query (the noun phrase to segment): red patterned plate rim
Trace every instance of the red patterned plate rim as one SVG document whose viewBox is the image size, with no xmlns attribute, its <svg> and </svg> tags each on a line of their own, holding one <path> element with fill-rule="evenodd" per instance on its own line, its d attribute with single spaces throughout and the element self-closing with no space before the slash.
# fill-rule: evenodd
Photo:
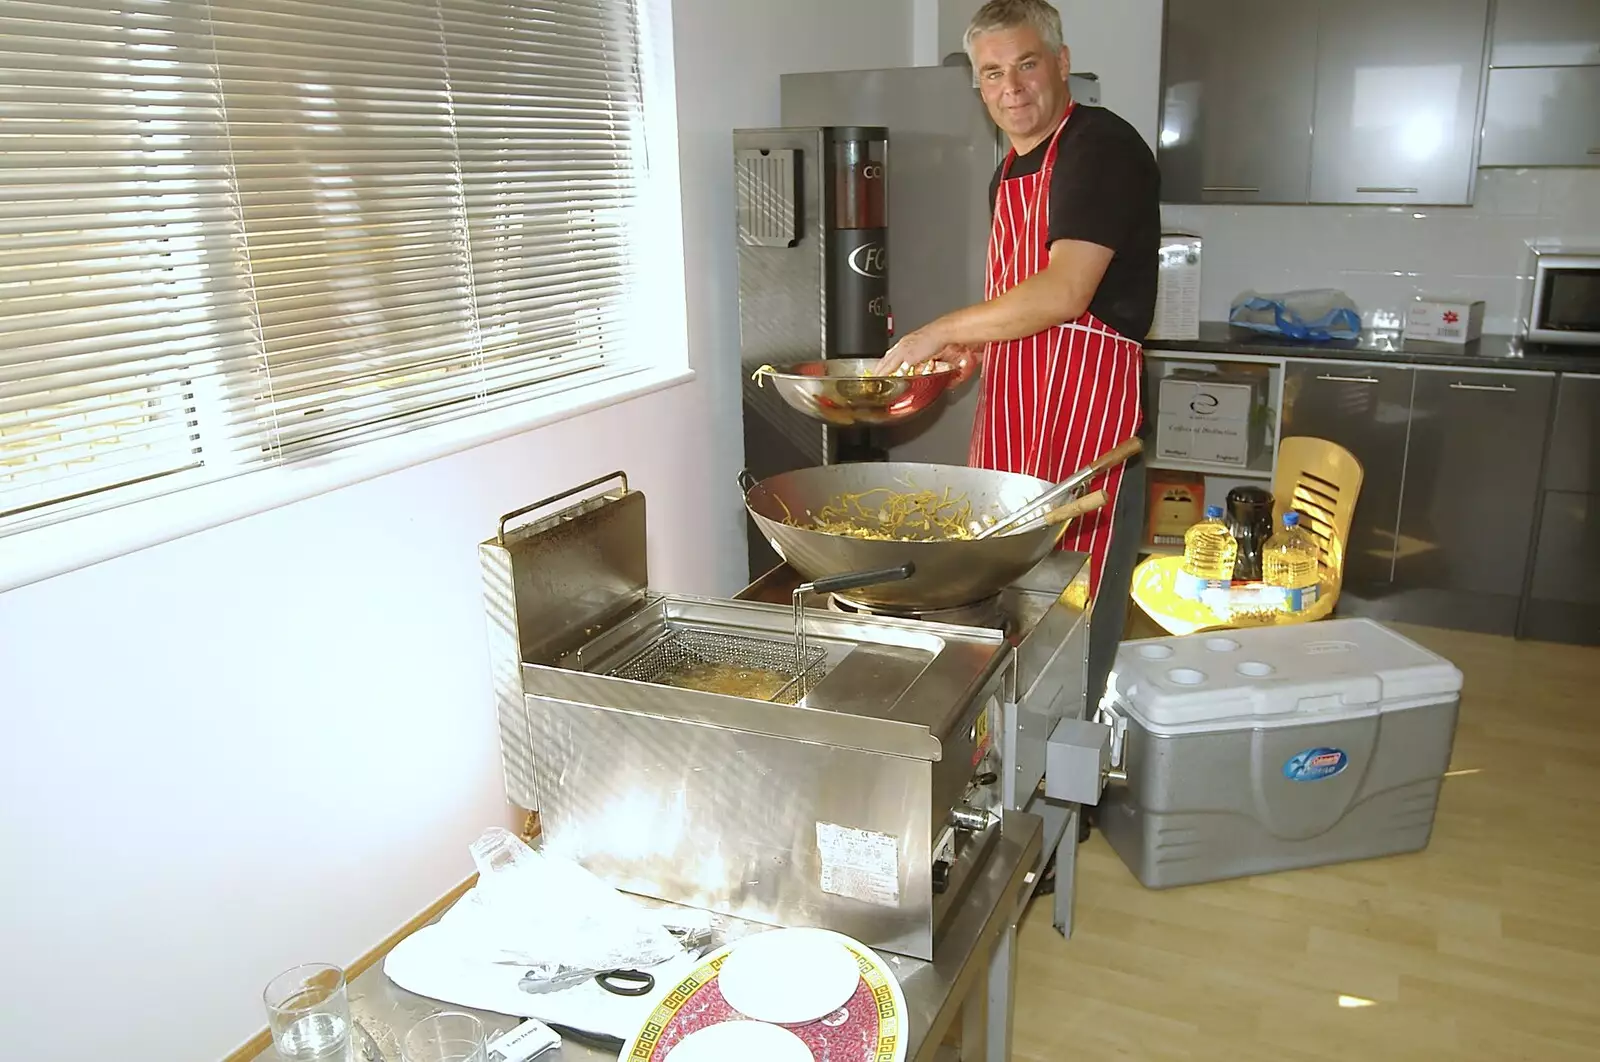
<svg viewBox="0 0 1600 1062">
<path fill-rule="evenodd" d="M 720 970 L 740 941 L 734 941 L 708 956 L 661 998 L 638 1032 L 627 1040 L 619 1056 L 619 1062 L 664 1062 L 665 1054 L 657 1055 L 677 1020 L 691 1003 L 699 1003 L 701 1008 L 726 1011 L 718 1019 L 698 1025 L 701 1029 L 727 1020 L 750 1020 L 726 1004 L 716 983 Z M 849 937 L 823 930 L 814 930 L 832 937 L 845 946 L 856 960 L 861 979 L 856 992 L 846 1006 L 860 998 L 870 998 L 872 1012 L 876 1015 L 875 1043 L 860 1056 L 863 1062 L 903 1062 L 909 1046 L 904 1026 L 907 1010 L 903 992 L 895 975 L 872 950 Z M 785 1026 L 802 1037 L 828 1023 L 827 1017 L 801 1026 Z M 666 1049 L 676 1046 L 679 1036 Z"/>
</svg>

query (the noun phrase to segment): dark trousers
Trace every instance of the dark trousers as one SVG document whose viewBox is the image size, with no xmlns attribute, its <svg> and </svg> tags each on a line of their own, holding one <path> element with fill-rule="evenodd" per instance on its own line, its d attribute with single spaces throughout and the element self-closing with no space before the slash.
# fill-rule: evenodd
<svg viewBox="0 0 1600 1062">
<path fill-rule="evenodd" d="M 1141 454 L 1127 462 L 1113 513 L 1113 529 L 1100 583 L 1090 618 L 1087 677 L 1087 710 L 1091 718 L 1100 703 L 1126 624 L 1129 606 L 1132 571 L 1139 561 L 1139 550 L 1144 537 L 1146 478 L 1144 459 Z"/>
</svg>

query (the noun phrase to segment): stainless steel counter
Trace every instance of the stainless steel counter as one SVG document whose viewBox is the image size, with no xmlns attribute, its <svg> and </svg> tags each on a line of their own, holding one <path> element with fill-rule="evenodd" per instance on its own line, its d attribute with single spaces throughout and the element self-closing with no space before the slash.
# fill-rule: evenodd
<svg viewBox="0 0 1600 1062">
<path fill-rule="evenodd" d="M 1033 871 L 1042 846 L 1043 824 L 1037 816 L 1009 810 L 1004 815 L 1001 838 L 940 943 L 932 963 L 883 954 L 900 981 L 909 1011 L 908 1062 L 955 1058 L 968 1062 L 1005 1062 L 1010 1056 L 1012 1003 L 1016 966 L 1016 924 L 1032 885 Z M 353 1016 L 373 1035 L 389 1062 L 400 1062 L 398 1039 L 411 1024 L 437 1010 L 460 1008 L 406 992 L 388 979 L 379 963 L 351 982 L 350 995 Z M 614 1053 L 568 1041 L 561 1049 L 541 1057 L 540 1062 L 612 1062 Z M 733 919 L 717 918 L 721 938 L 729 941 L 769 927 Z M 493 1034 L 515 1027 L 521 1019 L 475 1010 Z M 958 1051 L 940 1046 L 959 1015 L 963 1041 Z M 278 1056 L 270 1046 L 255 1062 L 275 1062 Z"/>
</svg>

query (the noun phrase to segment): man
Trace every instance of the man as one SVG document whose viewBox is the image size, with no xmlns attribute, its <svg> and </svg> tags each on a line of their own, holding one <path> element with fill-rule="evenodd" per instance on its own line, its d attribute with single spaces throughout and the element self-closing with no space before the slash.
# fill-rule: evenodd
<svg viewBox="0 0 1600 1062">
<path fill-rule="evenodd" d="M 983 101 L 1013 147 L 991 183 L 992 226 L 988 250 L 985 301 L 948 314 L 901 338 L 877 366 L 882 373 L 940 356 L 955 361 L 963 379 L 981 366 L 980 396 L 968 463 L 1058 481 L 1140 431 L 1142 348 L 1154 311 L 1160 229 L 1158 169 L 1149 147 L 1129 124 L 1107 109 L 1075 105 L 1068 86 L 1071 53 L 1063 44 L 1060 15 L 1046 0 L 989 0 L 973 16 L 964 41 Z M 1104 510 L 1076 522 L 1063 539 L 1063 548 L 1087 552 L 1091 560 L 1091 593 L 1097 592 L 1105 568 L 1123 469 L 1115 469 L 1096 484 L 1112 498 Z"/>
</svg>

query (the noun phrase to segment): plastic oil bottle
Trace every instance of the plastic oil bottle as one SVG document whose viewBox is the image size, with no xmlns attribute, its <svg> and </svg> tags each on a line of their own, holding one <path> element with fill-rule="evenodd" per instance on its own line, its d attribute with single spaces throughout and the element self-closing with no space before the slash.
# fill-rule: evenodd
<svg viewBox="0 0 1600 1062">
<path fill-rule="evenodd" d="M 1283 515 L 1283 528 L 1269 539 L 1263 551 L 1262 565 L 1264 582 L 1280 592 L 1280 610 L 1292 613 L 1304 611 L 1316 602 L 1318 594 L 1319 552 L 1316 542 L 1299 524 L 1300 514 L 1291 511 Z"/>
<path fill-rule="evenodd" d="M 1220 506 L 1207 506 L 1205 520 L 1189 528 L 1185 535 L 1184 558 L 1176 589 L 1181 596 L 1198 600 L 1206 590 L 1227 588 L 1231 584 L 1237 553 L 1237 541 L 1222 519 L 1223 511 Z"/>
</svg>

